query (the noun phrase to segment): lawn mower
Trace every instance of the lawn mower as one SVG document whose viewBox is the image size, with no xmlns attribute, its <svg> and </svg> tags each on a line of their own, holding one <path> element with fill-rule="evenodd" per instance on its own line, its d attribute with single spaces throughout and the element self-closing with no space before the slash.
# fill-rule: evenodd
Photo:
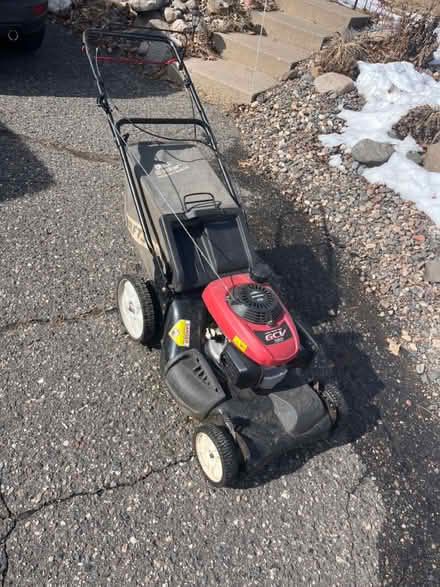
<svg viewBox="0 0 440 587">
<path fill-rule="evenodd" d="M 291 316 L 272 285 L 271 271 L 257 256 L 251 242 L 247 220 L 229 171 L 221 155 L 211 126 L 184 62 L 184 51 L 166 32 L 145 29 L 132 32 L 93 30 L 84 32 L 83 43 L 98 89 L 98 104 L 106 114 L 126 175 L 125 213 L 128 231 L 142 267 L 142 274 L 122 275 L 117 286 L 117 303 L 123 327 L 134 341 L 151 346 L 160 341 L 161 373 L 171 396 L 198 424 L 193 437 L 194 451 L 203 474 L 213 486 L 233 486 L 242 472 L 257 469 L 279 455 L 330 436 L 345 412 L 344 399 L 335 385 L 323 385 L 308 373 L 319 349 L 310 332 Z M 125 61 L 170 68 L 179 75 L 191 101 L 193 116 L 189 118 L 114 118 L 114 109 L 100 69 L 100 59 Z M 133 142 L 123 129 L 130 126 L 140 130 L 153 125 L 193 127 L 203 137 L 177 138 L 146 131 L 146 139 Z M 137 58 L 102 54 L 102 48 L 115 40 L 121 47 L 121 39 L 148 47 L 159 46 L 155 60 Z M 203 155 L 202 146 L 209 148 L 210 158 Z"/>
</svg>

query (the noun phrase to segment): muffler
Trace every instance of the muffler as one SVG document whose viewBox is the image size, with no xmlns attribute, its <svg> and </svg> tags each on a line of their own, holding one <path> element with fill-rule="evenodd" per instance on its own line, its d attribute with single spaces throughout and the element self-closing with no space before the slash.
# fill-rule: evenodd
<svg viewBox="0 0 440 587">
<path fill-rule="evenodd" d="M 17 42 L 19 38 L 19 34 L 17 30 L 13 29 L 12 29 L 8 31 L 7 38 L 8 36 L 9 41 L 13 42 Z"/>
</svg>

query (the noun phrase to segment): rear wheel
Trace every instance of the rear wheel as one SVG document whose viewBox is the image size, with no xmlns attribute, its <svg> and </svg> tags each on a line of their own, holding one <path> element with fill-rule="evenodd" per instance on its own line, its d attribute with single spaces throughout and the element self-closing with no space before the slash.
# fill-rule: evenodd
<svg viewBox="0 0 440 587">
<path fill-rule="evenodd" d="M 151 342 L 155 336 L 157 325 L 155 306 L 152 293 L 147 283 L 138 276 L 125 275 L 120 278 L 117 288 L 117 301 L 120 318 L 123 325 L 130 337 L 134 340 L 143 344 L 147 344 Z"/>
<path fill-rule="evenodd" d="M 320 393 L 321 398 L 325 404 L 329 413 L 330 418 L 335 428 L 340 429 L 344 428 L 347 424 L 349 413 L 349 408 L 346 400 L 343 394 L 337 386 L 333 384 L 326 384 L 324 389 Z"/>
<path fill-rule="evenodd" d="M 35 33 L 29 34 L 23 37 L 21 44 L 22 49 L 27 52 L 32 52 L 38 50 L 41 46 L 44 39 L 45 33 L 45 29 L 43 29 Z"/>
<path fill-rule="evenodd" d="M 194 434 L 194 451 L 203 474 L 213 486 L 218 487 L 231 486 L 237 477 L 239 469 L 239 459 L 238 450 L 229 432 L 224 427 L 220 427 L 213 424 L 207 424 L 199 427 Z"/>
</svg>

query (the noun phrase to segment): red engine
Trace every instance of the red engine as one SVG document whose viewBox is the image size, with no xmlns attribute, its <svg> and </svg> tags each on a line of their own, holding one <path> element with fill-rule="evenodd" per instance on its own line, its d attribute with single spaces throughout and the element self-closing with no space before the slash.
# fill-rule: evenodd
<svg viewBox="0 0 440 587">
<path fill-rule="evenodd" d="M 265 367 L 274 367 L 283 365 L 295 357 L 299 349 L 299 337 L 293 321 L 288 312 L 273 289 L 266 284 L 257 283 L 250 278 L 248 274 L 239 274 L 216 280 L 210 283 L 203 291 L 202 298 L 208 310 L 220 329 L 228 340 L 255 363 Z"/>
</svg>

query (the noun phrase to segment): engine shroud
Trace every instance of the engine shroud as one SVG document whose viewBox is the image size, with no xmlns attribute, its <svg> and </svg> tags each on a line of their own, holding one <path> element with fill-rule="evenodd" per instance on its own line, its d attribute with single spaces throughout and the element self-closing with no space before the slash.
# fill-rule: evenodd
<svg viewBox="0 0 440 587">
<path fill-rule="evenodd" d="M 227 339 L 233 343 L 237 348 L 251 359 L 260 365 L 269 367 L 282 365 L 293 359 L 299 351 L 299 337 L 292 318 L 272 288 L 268 284 L 255 283 L 248 274 L 238 274 L 213 281 L 206 286 L 202 294 L 202 298 L 210 314 Z"/>
</svg>

